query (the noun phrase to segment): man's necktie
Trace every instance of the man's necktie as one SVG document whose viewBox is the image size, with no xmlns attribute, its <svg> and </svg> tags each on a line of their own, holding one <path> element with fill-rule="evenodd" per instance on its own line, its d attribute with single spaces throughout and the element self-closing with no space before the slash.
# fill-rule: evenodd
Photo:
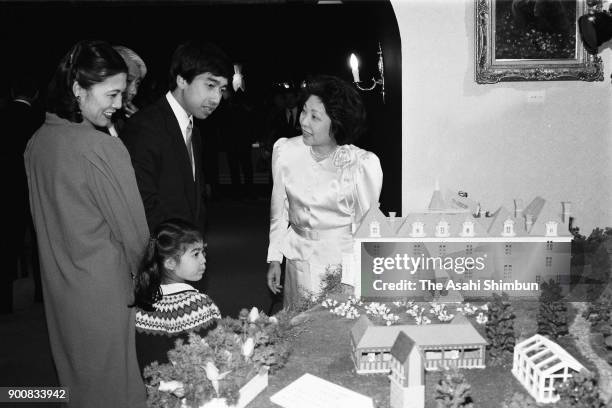
<svg viewBox="0 0 612 408">
<path fill-rule="evenodd" d="M 191 118 L 186 129 L 186 145 L 189 158 L 191 166 L 194 179 L 195 181 L 195 169 L 193 151 L 192 137 L 193 129 L 193 123 Z"/>
</svg>

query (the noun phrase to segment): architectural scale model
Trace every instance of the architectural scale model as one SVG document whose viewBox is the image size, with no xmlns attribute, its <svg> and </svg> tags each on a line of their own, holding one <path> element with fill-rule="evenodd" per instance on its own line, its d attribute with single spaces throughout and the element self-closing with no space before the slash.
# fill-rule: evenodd
<svg viewBox="0 0 612 408">
<path fill-rule="evenodd" d="M 575 374 L 586 368 L 560 346 L 554 342 L 536 333 L 535 335 L 517 344 L 514 349 L 512 373 L 538 403 L 549 403 L 556 402 L 559 398 L 555 390 L 555 386 L 571 378 Z"/>
<path fill-rule="evenodd" d="M 537 196 L 526 207 L 520 199 L 515 199 L 513 212 L 501 207 L 494 212 L 482 211 L 479 203 L 468 198 L 466 193 L 453 193 L 448 191 L 445 195 L 436 187 L 427 209 L 397 217 L 392 211 L 386 217 L 377 205 L 373 205 L 356 227 L 354 233 L 355 241 L 353 255 L 346 255 L 343 260 L 343 270 L 355 277 L 355 296 L 372 297 L 372 282 L 364 280 L 362 273 L 362 263 L 367 269 L 375 258 L 401 253 L 413 258 L 451 258 L 466 257 L 483 259 L 484 268 L 465 270 L 460 273 L 443 269 L 436 264 L 422 265 L 410 274 L 404 273 L 401 277 L 416 281 L 434 278 L 437 282 L 452 280 L 459 288 L 460 297 L 454 301 L 467 297 L 479 297 L 506 292 L 512 297 L 539 296 L 537 288 L 541 282 L 556 281 L 568 287 L 571 255 L 570 246 L 572 236 L 569 231 L 570 203 L 565 201 L 556 206 Z M 399 277 L 402 271 L 389 271 Z M 410 293 L 413 297 L 419 295 L 418 290 Z M 441 301 L 453 300 L 434 298 Z"/>
<path fill-rule="evenodd" d="M 400 331 L 391 349 L 391 363 L 390 361 L 391 373 L 389 376 L 390 382 L 390 408 L 424 408 L 424 399 L 425 377 L 423 367 L 422 355 L 416 343 L 407 335 Z"/>
<path fill-rule="evenodd" d="M 352 357 L 358 374 L 367 374 L 390 373 L 390 408 L 424 408 L 425 371 L 432 371 L 453 368 L 485 368 L 485 348 L 487 343 L 464 315 L 458 314 L 451 322 L 443 324 L 375 326 L 365 314 L 361 316 L 351 330 Z"/>
<path fill-rule="evenodd" d="M 352 357 L 358 374 L 389 373 L 391 369 L 392 349 L 400 333 L 404 333 L 414 342 L 422 358 L 422 369 L 429 371 L 447 368 L 485 368 L 485 348 L 487 343 L 465 316 L 459 314 L 449 323 L 440 324 L 375 326 L 365 314 L 361 316 L 351 330 L 351 342 L 353 353 Z"/>
</svg>

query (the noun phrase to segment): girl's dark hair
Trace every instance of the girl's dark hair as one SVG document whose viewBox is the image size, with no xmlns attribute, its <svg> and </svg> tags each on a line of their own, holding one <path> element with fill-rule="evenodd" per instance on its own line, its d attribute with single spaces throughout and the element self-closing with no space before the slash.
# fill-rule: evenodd
<svg viewBox="0 0 612 408">
<path fill-rule="evenodd" d="M 188 245 L 203 241 L 202 235 L 195 226 L 188 222 L 180 219 L 170 219 L 158 225 L 151 236 L 135 278 L 135 305 L 145 310 L 152 310 L 152 304 L 161 299 L 162 295 L 160 287 L 164 277 L 165 270 L 164 263 L 166 259 L 173 258 L 178 262 L 180 258 L 185 252 Z"/>
<path fill-rule="evenodd" d="M 125 62 L 118 52 L 114 50 L 110 44 L 102 41 L 88 41 L 79 42 L 62 58 L 48 87 L 47 106 L 46 110 L 72 122 L 80 123 L 82 118 L 77 99 L 74 94 L 72 88 L 75 81 L 84 89 L 88 89 L 96 83 L 101 83 L 106 79 L 120 73 L 127 73 L 128 69 Z"/>
<path fill-rule="evenodd" d="M 179 45 L 175 51 L 172 57 L 169 73 L 169 87 L 171 91 L 177 88 L 176 78 L 179 75 L 189 83 L 197 76 L 207 72 L 213 75 L 224 77 L 229 81 L 233 74 L 233 68 L 228 57 L 223 50 L 222 50 L 213 43 L 192 41 Z"/>
<path fill-rule="evenodd" d="M 356 140 L 365 132 L 366 126 L 366 111 L 361 97 L 356 89 L 351 85 L 338 77 L 326 75 L 322 75 L 311 78 L 306 84 L 305 95 L 307 99 L 311 94 L 319 97 L 324 105 L 327 114 L 331 120 L 330 132 L 338 145 L 350 144 Z"/>
</svg>

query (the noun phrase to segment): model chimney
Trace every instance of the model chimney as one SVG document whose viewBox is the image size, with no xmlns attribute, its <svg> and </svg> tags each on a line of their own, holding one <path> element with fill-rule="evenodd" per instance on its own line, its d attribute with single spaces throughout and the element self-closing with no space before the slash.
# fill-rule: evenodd
<svg viewBox="0 0 612 408">
<path fill-rule="evenodd" d="M 561 203 L 562 205 L 562 220 L 565 225 L 569 225 L 569 222 L 571 214 L 571 202 L 566 201 Z"/>
<path fill-rule="evenodd" d="M 517 218 L 521 217 L 522 216 L 523 208 L 523 201 L 520 199 L 514 199 L 514 204 L 515 208 L 514 217 Z"/>
<path fill-rule="evenodd" d="M 526 214 L 525 215 L 525 223 L 526 231 L 529 232 L 530 232 L 531 228 L 533 225 L 533 215 L 528 213 Z"/>
</svg>

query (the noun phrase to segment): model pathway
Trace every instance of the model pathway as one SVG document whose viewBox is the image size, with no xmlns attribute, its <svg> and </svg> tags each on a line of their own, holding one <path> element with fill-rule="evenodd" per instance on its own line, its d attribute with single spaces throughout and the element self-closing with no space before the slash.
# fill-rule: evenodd
<svg viewBox="0 0 612 408">
<path fill-rule="evenodd" d="M 576 316 L 569 328 L 569 333 L 574 337 L 576 345 L 583 355 L 591 361 L 595 365 L 599 375 L 599 387 L 602 396 L 606 402 L 612 400 L 612 368 L 598 355 L 594 351 L 590 343 L 590 324 L 583 316 L 583 312 L 587 310 L 587 302 L 571 302 L 576 310 Z"/>
</svg>

